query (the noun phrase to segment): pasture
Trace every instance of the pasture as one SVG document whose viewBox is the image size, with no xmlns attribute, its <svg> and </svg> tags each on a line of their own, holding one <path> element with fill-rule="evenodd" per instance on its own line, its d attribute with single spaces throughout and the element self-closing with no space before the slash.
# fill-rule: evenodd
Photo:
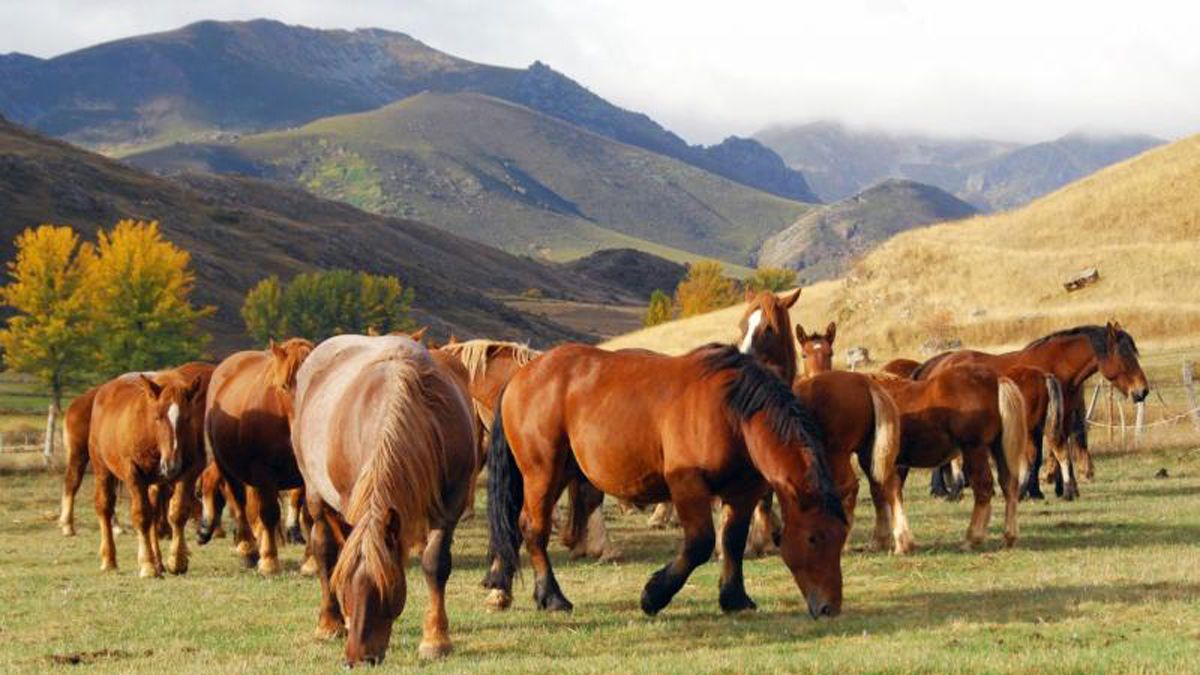
<svg viewBox="0 0 1200 675">
<path fill-rule="evenodd" d="M 747 588 L 761 607 L 757 613 L 723 617 L 716 606 L 717 565 L 702 566 L 670 607 L 656 618 L 646 618 L 636 605 L 643 582 L 675 551 L 676 531 L 648 530 L 642 514 L 621 516 L 610 502 L 605 508 L 614 540 L 626 554 L 623 563 L 569 562 L 561 546 L 552 545 L 557 574 L 576 610 L 571 615 L 546 615 L 532 609 L 532 574 L 526 565 L 516 585 L 514 607 L 507 613 L 484 612 L 480 586 L 486 542 L 482 517 L 463 524 L 454 546 L 455 565 L 447 596 L 456 652 L 445 662 L 420 665 L 429 672 L 762 671 L 984 671 L 1179 672 L 1193 667 L 1200 633 L 1200 449 L 1193 440 L 1129 454 L 1099 450 L 1096 483 L 1084 484 L 1081 502 L 1022 503 L 1022 538 L 1015 550 L 1000 550 L 995 518 L 983 553 L 964 553 L 959 546 L 970 506 L 935 502 L 925 496 L 926 472 L 915 473 L 907 492 L 918 553 L 908 558 L 865 552 L 866 528 L 857 526 L 843 564 L 846 577 L 844 614 L 833 621 L 813 622 L 783 563 L 776 556 L 746 562 Z M 60 477 L 39 471 L 13 471 L 0 476 L 0 671 L 39 672 L 81 665 L 100 672 L 328 672 L 341 662 L 341 644 L 314 641 L 318 583 L 297 573 L 302 549 L 291 545 L 281 552 L 286 572 L 270 580 L 240 568 L 227 538 L 195 548 L 190 572 L 182 578 L 137 579 L 132 536 L 118 536 L 119 572 L 98 572 L 96 526 L 86 481 L 78 508 L 79 537 L 64 539 L 54 525 Z M 415 654 L 426 593 L 417 571 L 410 569 L 408 606 L 396 626 L 385 670 L 418 666 Z M 122 496 L 117 514 L 127 524 L 127 500 Z M 860 526 L 869 514 L 859 506 Z"/>
</svg>

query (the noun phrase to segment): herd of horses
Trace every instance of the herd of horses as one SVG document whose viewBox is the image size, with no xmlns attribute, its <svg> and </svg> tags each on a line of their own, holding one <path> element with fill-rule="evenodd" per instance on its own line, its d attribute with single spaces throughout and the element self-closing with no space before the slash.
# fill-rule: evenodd
<svg viewBox="0 0 1200 675">
<path fill-rule="evenodd" d="M 909 469 L 928 468 L 956 493 L 965 481 L 975 497 L 965 545 L 976 548 L 986 536 L 995 481 L 1005 499 L 1004 546 L 1017 542 L 1017 505 L 1023 494 L 1038 499 L 1043 445 L 1059 496 L 1078 497 L 1077 468 L 1091 476 L 1082 398 L 1083 382 L 1097 372 L 1138 402 L 1149 391 L 1133 339 L 1117 324 L 1082 326 L 1047 335 L 1009 354 L 951 351 L 921 363 L 899 359 L 872 373 L 833 370 L 834 324 L 816 334 L 791 323 L 789 312 L 801 293 L 795 292 L 749 294 L 737 344 L 707 344 L 681 356 L 569 344 L 541 353 L 519 344 L 481 340 L 426 346 L 422 335 L 337 336 L 316 344 L 299 338 L 232 355 L 218 365 L 190 363 L 164 371 L 126 374 L 87 391 L 72 403 L 64 419 L 67 461 L 59 525 L 74 535 L 73 500 L 89 462 L 95 477 L 101 569 L 116 569 L 114 505 L 118 480 L 127 486 L 141 577 L 181 574 L 188 568 L 187 521 L 197 511 L 199 544 L 221 531 L 221 511 L 227 504 L 241 560 L 265 575 L 278 573 L 283 497 L 287 498 L 287 536 L 308 546 L 302 571 L 320 578 L 319 638 L 344 637 L 347 664 L 382 660 L 394 622 L 405 606 L 407 557 L 415 550 L 430 593 L 418 654 L 435 658 L 452 650 L 444 599 L 455 527 L 474 506 L 476 479 L 486 463 L 490 566 L 483 581 L 488 607 L 507 609 L 523 543 L 534 571 L 534 603 L 544 610 L 571 610 L 547 554 L 557 501 L 568 492 L 567 518 L 558 528 L 573 557 L 614 555 L 599 508 L 606 494 L 636 507 L 658 506 L 653 521 L 677 520 L 684 537 L 677 554 L 645 583 L 640 605 L 648 615 L 664 610 L 695 568 L 718 554 L 721 561 L 718 602 L 725 613 L 754 609 L 743 579 L 743 558 L 776 546 L 815 618 L 836 616 L 842 608 L 841 557 L 852 525 L 859 485 L 855 462 L 867 480 L 875 511 L 872 546 L 905 555 L 914 549 L 902 493 Z M 163 559 L 158 538 L 170 535 L 170 551 Z"/>
</svg>

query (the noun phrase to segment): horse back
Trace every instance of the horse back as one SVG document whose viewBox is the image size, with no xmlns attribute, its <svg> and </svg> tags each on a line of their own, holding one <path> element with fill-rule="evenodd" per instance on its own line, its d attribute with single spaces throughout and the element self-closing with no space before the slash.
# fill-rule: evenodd
<svg viewBox="0 0 1200 675">
<path fill-rule="evenodd" d="M 154 413 L 152 404 L 136 374 L 124 374 L 97 387 L 91 411 L 88 440 L 89 453 L 94 464 L 101 464 L 123 481 L 128 480 L 131 469 L 135 466 L 147 472 L 152 472 L 160 459 L 153 424 Z"/>
<path fill-rule="evenodd" d="M 296 486 L 300 482 L 291 446 L 290 430 L 285 412 L 269 381 L 272 356 L 266 351 L 246 351 L 233 354 L 216 367 L 208 387 L 205 425 L 212 450 L 224 467 L 240 480 L 255 485 L 260 483 L 253 474 L 264 469 L 285 486 Z"/>
</svg>

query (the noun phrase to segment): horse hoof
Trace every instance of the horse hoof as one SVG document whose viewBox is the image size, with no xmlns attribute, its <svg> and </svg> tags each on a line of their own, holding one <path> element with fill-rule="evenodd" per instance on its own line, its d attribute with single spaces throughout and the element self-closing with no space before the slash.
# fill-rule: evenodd
<svg viewBox="0 0 1200 675">
<path fill-rule="evenodd" d="M 328 641 L 333 640 L 345 635 L 346 631 L 344 624 L 335 620 L 322 618 L 318 623 L 318 625 L 314 632 L 315 639 L 322 641 Z"/>
<path fill-rule="evenodd" d="M 601 552 L 598 557 L 599 562 L 620 562 L 624 560 L 624 554 L 622 550 L 614 548 L 608 548 Z"/>
<path fill-rule="evenodd" d="M 506 610 L 511 606 L 512 600 L 511 593 L 500 589 L 492 589 L 485 598 L 484 603 L 485 607 L 491 611 L 502 611 Z"/>
<path fill-rule="evenodd" d="M 280 571 L 280 564 L 277 558 L 262 558 L 258 561 L 257 570 L 260 575 L 267 576 L 272 576 L 277 575 Z"/>
<path fill-rule="evenodd" d="M 588 557 L 588 553 L 586 549 L 580 548 L 573 548 L 569 554 L 569 560 L 573 561 Z"/>
<path fill-rule="evenodd" d="M 962 546 L 962 550 L 966 552 L 974 552 L 978 550 L 982 546 L 983 540 L 974 540 L 968 539 L 963 542 Z"/>
<path fill-rule="evenodd" d="M 162 572 L 152 565 L 145 564 L 140 566 L 139 573 L 139 577 L 144 579 L 149 578 L 159 578 L 162 576 Z"/>
<path fill-rule="evenodd" d="M 1017 540 L 1017 538 L 1015 535 L 1011 536 L 1006 534 L 1004 537 L 1003 548 L 1010 549 L 1014 547 Z"/>
<path fill-rule="evenodd" d="M 448 656 L 452 651 L 452 645 L 449 641 L 443 642 L 423 642 L 418 646 L 418 658 L 426 660 L 438 659 Z"/>
<path fill-rule="evenodd" d="M 119 525 L 113 522 L 112 529 L 112 534 L 115 536 L 113 537 L 122 535 L 124 532 L 123 528 Z"/>
<path fill-rule="evenodd" d="M 105 560 L 100 562 L 100 568 L 101 572 L 116 572 L 118 568 L 115 561 L 109 561 Z"/>
<path fill-rule="evenodd" d="M 315 557 L 309 556 L 305 560 L 298 572 L 303 576 L 311 577 L 316 575 L 319 571 L 319 565 Z"/>
<path fill-rule="evenodd" d="M 176 562 L 168 562 L 167 567 L 167 571 L 174 575 L 179 575 L 186 574 L 189 568 L 189 564 L 187 559 Z"/>
<path fill-rule="evenodd" d="M 76 535 L 76 531 L 73 524 L 68 523 L 66 524 L 62 524 L 60 525 L 63 536 L 67 537 L 71 537 Z"/>
<path fill-rule="evenodd" d="M 213 539 L 222 539 L 228 537 L 226 532 L 223 528 L 219 527 L 212 531 L 210 538 Z"/>
</svg>

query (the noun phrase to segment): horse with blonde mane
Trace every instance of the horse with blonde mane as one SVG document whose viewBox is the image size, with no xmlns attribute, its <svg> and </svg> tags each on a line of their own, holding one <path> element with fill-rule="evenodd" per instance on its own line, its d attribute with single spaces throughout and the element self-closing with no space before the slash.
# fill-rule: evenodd
<svg viewBox="0 0 1200 675">
<path fill-rule="evenodd" d="M 184 574 L 188 568 L 188 552 L 183 530 L 190 515 L 195 481 L 204 466 L 202 431 L 205 392 L 213 366 L 199 363 L 151 374 L 131 373 L 118 377 L 98 387 L 92 406 L 87 447 L 96 482 L 96 510 L 101 532 L 101 570 L 115 570 L 117 566 L 112 526 L 117 480 L 125 483 L 129 491 L 133 525 L 138 535 L 139 574 L 143 577 L 161 576 L 165 568 L 173 574 Z M 170 498 L 168 516 L 172 541 L 170 555 L 165 564 L 159 548 L 157 513 L 167 508 L 166 499 Z"/>
<path fill-rule="evenodd" d="M 286 395 L 293 449 L 307 489 L 307 508 L 314 521 L 311 543 L 319 564 L 322 598 L 317 633 L 324 638 L 347 632 L 346 664 L 379 663 L 386 653 L 394 620 L 402 613 L 406 598 L 405 563 L 410 546 L 427 539 L 421 561 L 430 597 L 418 653 L 423 657 L 443 656 L 451 650 L 444 594 L 451 567 L 450 549 L 453 533 L 467 502 L 469 480 L 476 470 L 475 417 L 462 387 L 417 343 L 404 336 L 375 337 L 344 335 L 326 340 L 314 349 L 294 376 L 276 383 Z"/>
</svg>

